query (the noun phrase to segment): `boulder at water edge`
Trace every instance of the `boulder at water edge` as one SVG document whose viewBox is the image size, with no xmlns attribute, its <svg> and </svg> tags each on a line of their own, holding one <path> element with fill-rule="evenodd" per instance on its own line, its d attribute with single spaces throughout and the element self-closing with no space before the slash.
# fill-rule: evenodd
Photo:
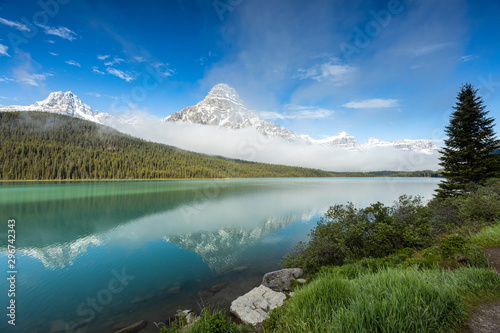
<svg viewBox="0 0 500 333">
<path fill-rule="evenodd" d="M 286 291 L 290 291 L 291 285 L 291 281 L 295 280 L 303 275 L 303 270 L 300 268 L 290 268 L 288 269 L 284 269 L 267 273 L 264 276 L 261 284 L 275 291 L 279 292 Z"/>
<path fill-rule="evenodd" d="M 254 326 L 262 322 L 269 317 L 269 311 L 277 307 L 281 306 L 286 298 L 286 295 L 280 292 L 276 292 L 265 286 L 261 285 L 253 289 L 245 295 L 239 297 L 231 303 L 230 311 L 244 323 L 253 325 Z"/>
</svg>

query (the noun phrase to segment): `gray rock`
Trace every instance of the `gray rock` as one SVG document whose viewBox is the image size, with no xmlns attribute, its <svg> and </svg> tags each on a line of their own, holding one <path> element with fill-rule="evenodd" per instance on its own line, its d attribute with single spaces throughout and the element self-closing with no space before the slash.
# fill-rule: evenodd
<svg viewBox="0 0 500 333">
<path fill-rule="evenodd" d="M 227 286 L 227 283 L 220 283 L 222 284 L 218 284 L 213 286 L 209 289 L 209 293 L 210 292 L 214 294 L 217 293 L 223 289 Z"/>
<path fill-rule="evenodd" d="M 300 278 L 296 280 L 297 282 L 303 284 L 307 282 L 307 280 L 302 278 Z"/>
<path fill-rule="evenodd" d="M 253 289 L 245 295 L 239 297 L 231 303 L 230 311 L 245 324 L 250 324 L 254 326 L 262 322 L 269 317 L 269 311 L 277 307 L 281 306 L 286 298 L 286 295 L 280 292 L 276 292 L 261 284 L 260 286 Z"/>
<path fill-rule="evenodd" d="M 290 291 L 291 281 L 296 279 L 303 275 L 303 270 L 299 268 L 292 268 L 288 269 L 284 269 L 267 273 L 264 276 L 261 284 L 273 290 L 278 292 L 285 291 Z"/>
</svg>

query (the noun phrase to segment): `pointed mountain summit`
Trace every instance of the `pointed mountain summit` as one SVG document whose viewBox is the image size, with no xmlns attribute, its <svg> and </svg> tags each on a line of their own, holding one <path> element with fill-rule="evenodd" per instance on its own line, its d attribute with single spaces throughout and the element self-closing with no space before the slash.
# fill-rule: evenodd
<svg viewBox="0 0 500 333">
<path fill-rule="evenodd" d="M 214 86 L 205 98 L 205 99 L 193 106 L 188 107 L 165 118 L 164 121 L 183 122 L 206 125 L 210 125 L 234 129 L 239 129 L 249 127 L 255 127 L 261 134 L 272 137 L 280 137 L 288 141 L 302 140 L 301 136 L 298 135 L 292 131 L 282 127 L 277 124 L 263 120 L 257 112 L 248 109 L 237 93 L 235 89 L 226 84 L 221 83 Z"/>
<path fill-rule="evenodd" d="M 46 99 L 42 101 L 38 101 L 31 105 L 27 106 L 22 106 L 16 105 L 4 107 L 0 111 L 38 111 L 55 113 L 74 117 L 91 121 L 98 123 L 102 123 L 109 119 L 110 115 L 97 111 L 93 111 L 91 107 L 83 102 L 74 94 L 70 91 L 64 92 L 60 91 L 50 93 Z"/>
<path fill-rule="evenodd" d="M 180 121 L 208 125 L 212 125 L 235 129 L 256 125 L 261 119 L 257 112 L 248 110 L 234 88 L 231 87 L 226 84 L 216 84 L 210 91 L 204 100 L 193 106 L 188 107 L 164 119 L 166 121 Z"/>
</svg>

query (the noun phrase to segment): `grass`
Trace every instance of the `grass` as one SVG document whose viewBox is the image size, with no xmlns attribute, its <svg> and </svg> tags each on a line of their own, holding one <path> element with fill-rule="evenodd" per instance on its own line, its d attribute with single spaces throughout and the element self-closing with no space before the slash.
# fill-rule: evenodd
<svg viewBox="0 0 500 333">
<path fill-rule="evenodd" d="M 438 268 L 421 270 L 414 268 L 382 268 L 377 272 L 372 272 L 371 268 L 351 279 L 345 277 L 345 272 L 336 268 L 324 269 L 316 275 L 316 279 L 296 292 L 293 298 L 283 307 L 274 311 L 264 326 L 264 332 L 420 332 L 449 332 L 451 328 L 458 328 L 466 318 L 466 310 L 465 301 L 478 293 L 487 292 L 500 296 L 500 276 L 491 270 L 483 268 L 460 268 L 454 271 L 444 270 Z"/>
<path fill-rule="evenodd" d="M 470 239 L 471 243 L 481 248 L 498 247 L 500 246 L 500 220 L 497 220 L 495 225 L 490 226 L 483 229 L 477 234 L 472 235 Z"/>
</svg>

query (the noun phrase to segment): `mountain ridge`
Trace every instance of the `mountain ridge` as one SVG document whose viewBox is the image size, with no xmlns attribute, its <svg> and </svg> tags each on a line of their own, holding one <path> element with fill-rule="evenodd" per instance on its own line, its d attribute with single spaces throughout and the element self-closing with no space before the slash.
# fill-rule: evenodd
<svg viewBox="0 0 500 333">
<path fill-rule="evenodd" d="M 373 138 L 362 144 L 358 143 L 355 137 L 344 131 L 340 132 L 335 135 L 320 140 L 312 139 L 308 134 L 297 134 L 291 130 L 269 121 L 264 120 L 256 111 L 248 109 L 237 93 L 235 89 L 224 83 L 219 83 L 213 87 L 204 99 L 193 106 L 189 106 L 162 119 L 163 122 L 180 122 L 213 126 L 237 130 L 244 128 L 253 127 L 262 135 L 273 138 L 279 138 L 292 143 L 303 143 L 311 145 L 318 145 L 362 151 L 383 147 L 390 147 L 400 150 L 418 151 L 427 154 L 433 154 L 438 152 L 438 147 L 430 140 L 423 139 L 417 140 L 405 139 L 388 142 Z M 88 105 L 84 103 L 74 94 L 70 91 L 64 92 L 51 92 L 46 99 L 27 106 L 14 105 L 0 108 L 0 111 L 42 111 L 66 115 L 111 126 L 116 123 L 128 123 L 133 124 L 141 121 L 135 118 L 129 119 L 117 117 L 94 110 Z"/>
</svg>

